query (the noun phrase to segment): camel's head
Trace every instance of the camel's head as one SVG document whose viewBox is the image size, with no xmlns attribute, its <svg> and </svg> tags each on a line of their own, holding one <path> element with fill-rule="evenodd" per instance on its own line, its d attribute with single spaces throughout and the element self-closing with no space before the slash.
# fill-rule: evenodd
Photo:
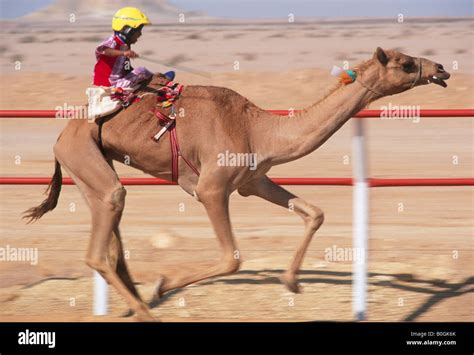
<svg viewBox="0 0 474 355">
<path fill-rule="evenodd" d="M 403 92 L 417 86 L 433 83 L 444 87 L 448 87 L 444 80 L 450 79 L 450 73 L 446 72 L 441 64 L 436 63 L 424 58 L 418 58 L 409 56 L 394 50 L 384 50 L 378 46 L 375 52 L 372 60 L 373 64 L 370 69 L 373 71 L 374 77 L 377 77 L 375 85 L 382 94 L 391 95 Z"/>
</svg>

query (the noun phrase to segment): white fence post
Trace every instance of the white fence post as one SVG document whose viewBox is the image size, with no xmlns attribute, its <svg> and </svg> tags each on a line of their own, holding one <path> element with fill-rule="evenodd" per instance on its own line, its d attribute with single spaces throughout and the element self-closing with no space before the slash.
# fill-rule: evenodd
<svg viewBox="0 0 474 355">
<path fill-rule="evenodd" d="M 366 163 L 367 159 L 365 147 L 364 132 L 364 123 L 362 118 L 353 118 L 354 134 L 352 139 L 353 159 L 353 248 L 355 257 L 353 260 L 353 312 L 355 320 L 366 320 L 367 271 L 368 243 L 369 193 L 369 187 L 366 175 Z"/>
<path fill-rule="evenodd" d="M 108 295 L 108 287 L 107 283 L 97 271 L 94 271 L 94 275 L 93 300 L 93 315 L 107 315 Z"/>
</svg>

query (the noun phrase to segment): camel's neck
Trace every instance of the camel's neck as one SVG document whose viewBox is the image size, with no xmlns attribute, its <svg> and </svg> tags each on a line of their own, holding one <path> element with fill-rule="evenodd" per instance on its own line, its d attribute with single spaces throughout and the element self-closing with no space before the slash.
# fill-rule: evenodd
<svg viewBox="0 0 474 355">
<path fill-rule="evenodd" d="M 263 142 L 272 150 L 263 149 L 266 160 L 273 166 L 295 160 L 312 152 L 320 146 L 338 130 L 341 126 L 373 100 L 375 95 L 357 83 L 353 83 L 338 89 L 320 102 L 298 113 L 293 117 L 284 116 L 267 120 L 263 119 L 259 121 L 269 127 L 259 127 L 266 132 Z"/>
</svg>

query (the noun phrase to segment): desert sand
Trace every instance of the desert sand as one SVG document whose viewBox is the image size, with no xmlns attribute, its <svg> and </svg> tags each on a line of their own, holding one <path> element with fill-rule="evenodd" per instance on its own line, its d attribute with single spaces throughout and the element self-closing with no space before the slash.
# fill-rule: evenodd
<svg viewBox="0 0 474 355">
<path fill-rule="evenodd" d="M 422 108 L 472 108 L 474 103 L 473 20 L 407 20 L 404 24 L 385 19 L 365 22 L 319 21 L 289 24 L 281 22 L 159 25 L 146 29 L 135 49 L 141 55 L 176 65 L 182 65 L 212 74 L 207 78 L 177 70 L 177 80 L 185 85 L 198 84 L 230 87 L 265 109 L 302 108 L 317 100 L 336 80 L 328 74 L 332 65 L 354 64 L 370 57 L 377 46 L 392 48 L 441 63 L 453 74 L 446 89 L 430 85 L 372 103 L 370 108 L 377 109 L 386 104 L 418 105 Z M 234 230 L 244 263 L 236 275 L 211 279 L 170 293 L 151 312 L 163 321 L 268 321 L 351 320 L 351 261 L 326 261 L 325 249 L 352 246 L 352 190 L 348 187 L 288 187 L 293 192 L 324 209 L 326 221 L 313 240 L 299 276 L 305 293 L 293 295 L 279 283 L 277 277 L 287 266 L 303 231 L 302 223 L 294 214 L 255 198 L 232 197 L 231 204 Z M 368 318 L 375 321 L 473 321 L 473 222 L 474 196 L 472 187 L 398 187 L 371 189 Z M 125 321 L 126 304 L 110 289 L 110 316 L 92 317 L 92 271 L 83 263 L 89 234 L 89 212 L 76 187 L 65 185 L 56 210 L 29 226 L 20 219 L 21 212 L 41 201 L 44 186 L 0 186 L 1 246 L 39 248 L 39 264 L 24 262 L 0 262 L 0 321 Z M 0 46 L 2 82 L 0 109 L 53 109 L 57 106 L 85 104 L 84 90 L 90 85 L 95 46 L 110 33 L 106 25 L 56 25 L 11 23 L 6 26 L 7 40 Z M 121 226 L 131 271 L 146 299 L 150 298 L 157 275 L 167 270 L 218 257 L 218 246 L 202 206 L 176 186 L 127 187 L 127 202 Z M 418 121 L 366 119 L 370 177 L 473 177 L 473 118 L 439 118 Z M 34 118 L 16 119 L 1 119 L 1 176 L 50 176 L 53 169 L 52 146 L 66 121 Z M 351 177 L 351 157 L 352 122 L 348 123 L 315 153 L 295 162 L 272 169 L 270 177 Z M 116 165 L 121 177 L 145 176 L 128 166 Z M 134 64 L 162 72 L 170 68 L 137 59 Z M 20 71 L 15 69 L 15 61 L 21 61 Z"/>
</svg>

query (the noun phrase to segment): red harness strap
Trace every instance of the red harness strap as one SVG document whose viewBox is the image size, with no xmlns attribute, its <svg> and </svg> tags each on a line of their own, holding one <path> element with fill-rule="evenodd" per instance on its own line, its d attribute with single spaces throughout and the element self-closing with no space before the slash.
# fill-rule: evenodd
<svg viewBox="0 0 474 355">
<path fill-rule="evenodd" d="M 162 123 L 166 124 L 172 121 L 171 125 L 167 128 L 170 133 L 170 143 L 172 155 L 172 180 L 177 182 L 179 177 L 179 158 L 181 157 L 185 162 L 194 172 L 198 176 L 200 175 L 198 170 L 194 166 L 194 165 L 185 158 L 182 154 L 180 149 L 176 132 L 176 123 L 175 119 L 172 119 L 166 116 L 157 110 L 156 109 L 155 114 Z"/>
</svg>

